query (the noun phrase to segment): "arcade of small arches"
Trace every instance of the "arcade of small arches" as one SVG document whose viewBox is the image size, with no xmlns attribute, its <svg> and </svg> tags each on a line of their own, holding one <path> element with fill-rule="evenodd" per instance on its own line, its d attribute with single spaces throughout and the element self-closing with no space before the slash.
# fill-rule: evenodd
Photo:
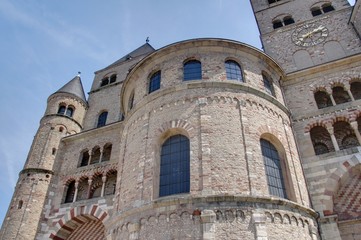
<svg viewBox="0 0 361 240">
<path fill-rule="evenodd" d="M 64 103 L 60 103 L 58 109 L 57 114 L 60 115 L 64 115 L 68 117 L 72 117 L 74 113 L 75 109 L 75 107 L 71 105 L 68 105 Z"/>
<path fill-rule="evenodd" d="M 315 124 L 307 130 L 310 134 L 310 136 L 314 149 L 316 155 L 318 155 L 330 152 L 337 151 L 361 145 L 361 114 L 356 119 L 353 115 L 348 117 L 340 117 L 333 119 L 325 120 L 321 122 Z"/>
<path fill-rule="evenodd" d="M 117 176 L 117 172 L 115 169 L 111 169 L 105 172 L 97 172 L 90 176 L 83 176 L 79 178 L 71 177 L 69 179 L 65 184 L 64 195 L 63 203 L 69 203 L 83 200 L 90 199 L 112 195 L 115 193 L 116 182 Z"/>
<path fill-rule="evenodd" d="M 107 143 L 102 147 L 96 146 L 91 149 L 92 150 L 84 149 L 81 153 L 79 167 L 89 166 L 90 165 L 98 163 L 105 162 L 109 161 L 111 157 L 112 145 L 111 143 Z"/>
<path fill-rule="evenodd" d="M 358 79 L 345 84 L 341 83 L 337 83 L 330 87 L 323 86 L 317 88 L 314 92 L 314 98 L 317 105 L 318 109 L 320 109 L 356 100 L 361 99 L 361 81 Z"/>
</svg>

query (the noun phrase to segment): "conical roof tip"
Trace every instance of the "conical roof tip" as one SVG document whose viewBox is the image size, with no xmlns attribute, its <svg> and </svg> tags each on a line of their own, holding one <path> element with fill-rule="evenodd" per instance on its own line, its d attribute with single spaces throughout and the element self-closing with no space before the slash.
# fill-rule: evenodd
<svg viewBox="0 0 361 240">
<path fill-rule="evenodd" d="M 76 96 L 82 100 L 86 103 L 87 102 L 80 76 L 78 75 L 71 80 L 58 90 L 54 93 L 67 93 L 72 94 Z"/>
</svg>

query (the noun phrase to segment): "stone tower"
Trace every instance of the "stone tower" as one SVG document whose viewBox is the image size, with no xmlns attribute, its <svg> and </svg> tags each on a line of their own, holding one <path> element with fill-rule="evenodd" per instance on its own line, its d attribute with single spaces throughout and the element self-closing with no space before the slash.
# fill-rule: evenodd
<svg viewBox="0 0 361 240">
<path fill-rule="evenodd" d="M 265 52 L 272 57 L 282 66 L 286 73 L 282 83 L 286 104 L 292 113 L 292 124 L 295 133 L 313 207 L 319 214 L 319 222 L 322 239 L 361 239 L 361 233 L 361 210 L 359 194 L 361 190 L 359 182 L 361 176 L 360 165 L 361 161 L 360 148 L 361 138 L 360 134 L 361 126 L 360 106 L 361 102 L 361 82 L 360 75 L 361 63 L 360 20 L 359 0 L 353 9 L 346 0 L 321 1 L 315 0 L 296 0 L 292 1 L 280 0 L 251 0 L 261 34 L 261 38 Z"/>
<path fill-rule="evenodd" d="M 57 172 L 55 167 L 60 164 L 55 162 L 61 139 L 65 136 L 81 132 L 83 119 L 87 108 L 87 104 L 80 77 L 77 76 L 48 98 L 47 107 L 43 118 L 41 119 L 39 128 L 35 136 L 25 164 L 23 169 L 20 173 L 13 197 L 6 216 L 0 234 L 0 239 L 34 239 L 39 230 L 43 212 L 43 207 L 50 195 L 49 189 L 52 179 Z"/>
</svg>

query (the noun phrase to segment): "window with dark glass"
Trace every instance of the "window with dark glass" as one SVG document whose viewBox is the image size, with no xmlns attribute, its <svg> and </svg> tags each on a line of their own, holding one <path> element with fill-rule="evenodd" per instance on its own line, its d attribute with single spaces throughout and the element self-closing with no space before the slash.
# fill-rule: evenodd
<svg viewBox="0 0 361 240">
<path fill-rule="evenodd" d="M 282 170 L 281 163 L 278 152 L 274 146 L 273 145 L 273 144 L 266 140 L 262 139 L 260 141 L 264 163 L 267 180 L 269 191 L 270 194 L 282 198 L 287 198 L 287 196 L 284 181 Z"/>
<path fill-rule="evenodd" d="M 274 90 L 272 81 L 266 76 L 263 73 L 262 77 L 263 75 L 263 82 L 265 91 L 270 95 L 274 96 Z"/>
<path fill-rule="evenodd" d="M 99 116 L 98 118 L 97 127 L 101 127 L 106 125 L 106 123 L 108 112 L 102 112 Z"/>
<path fill-rule="evenodd" d="M 159 89 L 160 88 L 161 76 L 161 72 L 159 71 L 155 73 L 150 77 L 149 82 L 149 86 L 148 93 L 154 92 L 155 91 Z"/>
<path fill-rule="evenodd" d="M 75 181 L 73 181 L 69 183 L 67 187 L 65 199 L 64 203 L 69 203 L 73 202 L 75 193 Z"/>
<path fill-rule="evenodd" d="M 67 107 L 65 115 L 69 117 L 72 117 L 73 115 L 74 110 L 73 107 L 68 106 L 68 109 Z"/>
<path fill-rule="evenodd" d="M 66 106 L 62 105 L 61 106 L 60 105 L 57 113 L 63 115 L 64 115 L 66 108 Z"/>
<path fill-rule="evenodd" d="M 182 193 L 186 193 L 190 191 L 190 143 L 188 138 L 182 135 L 176 135 L 167 139 L 161 148 L 160 171 L 160 180 L 159 195 L 160 197 L 165 196 Z"/>
<path fill-rule="evenodd" d="M 128 104 L 128 110 L 131 110 L 134 106 L 134 91 L 133 91 L 130 96 Z"/>
<path fill-rule="evenodd" d="M 281 1 L 283 0 L 268 0 L 268 3 L 270 4 Z"/>
<path fill-rule="evenodd" d="M 197 80 L 202 79 L 202 75 L 201 62 L 196 60 L 192 60 L 187 62 L 184 64 L 184 79 L 185 81 L 190 80 Z"/>
<path fill-rule="evenodd" d="M 274 20 L 276 21 L 273 21 L 273 28 L 276 29 L 282 27 L 283 27 L 283 25 L 282 21 L 278 20 Z"/>
<path fill-rule="evenodd" d="M 111 76 L 110 75 L 109 82 L 110 84 L 115 82 L 117 77 L 115 74 Z"/>
<path fill-rule="evenodd" d="M 325 3 L 327 4 L 322 5 L 322 9 L 324 13 L 325 13 L 335 10 L 333 6 L 329 3 Z"/>
<path fill-rule="evenodd" d="M 315 7 L 311 9 L 311 12 L 313 16 L 317 16 L 322 14 L 322 12 L 320 8 L 319 7 Z"/>
<path fill-rule="evenodd" d="M 243 81 L 242 71 L 240 65 L 236 62 L 231 60 L 227 60 L 225 63 L 226 72 L 227 76 L 227 79 L 234 80 Z"/>
<path fill-rule="evenodd" d="M 323 91 L 318 91 L 314 93 L 314 96 L 318 109 L 322 109 L 323 108 L 332 106 L 332 102 L 330 98 L 330 97 L 327 92 Z"/>
<path fill-rule="evenodd" d="M 81 158 L 81 160 L 80 167 L 85 166 L 87 166 L 89 161 L 90 156 L 88 150 L 84 150 L 86 151 L 83 151 Z"/>
<path fill-rule="evenodd" d="M 288 16 L 283 19 L 284 23 L 284 25 L 289 25 L 295 23 L 294 19 L 290 16 Z"/>
<path fill-rule="evenodd" d="M 109 81 L 110 80 L 106 77 L 107 78 L 102 79 L 100 87 L 101 86 L 102 87 L 108 85 Z"/>
</svg>

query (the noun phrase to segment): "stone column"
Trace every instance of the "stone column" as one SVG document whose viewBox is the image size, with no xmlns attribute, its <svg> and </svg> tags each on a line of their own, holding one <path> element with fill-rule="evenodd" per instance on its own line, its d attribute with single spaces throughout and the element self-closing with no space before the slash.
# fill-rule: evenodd
<svg viewBox="0 0 361 240">
<path fill-rule="evenodd" d="M 351 89 L 347 89 L 347 92 L 350 97 L 352 101 L 355 101 L 354 97 L 351 91 L 349 90 Z"/>
<path fill-rule="evenodd" d="M 106 176 L 103 176 L 102 178 L 102 182 L 101 197 L 105 196 L 104 195 L 105 186 L 106 180 Z"/>
<path fill-rule="evenodd" d="M 73 202 L 75 202 L 77 198 L 78 193 L 78 189 L 79 183 L 77 180 L 75 183 L 75 191 L 73 199 Z"/>
<path fill-rule="evenodd" d="M 328 239 L 337 240 L 341 240 L 340 232 L 339 231 L 337 221 L 337 215 L 333 215 L 331 216 L 323 217 L 319 219 L 321 234 L 322 239 Z"/>
<path fill-rule="evenodd" d="M 215 230 L 216 215 L 214 211 L 210 210 L 203 210 L 201 214 L 201 218 L 203 234 L 203 240 L 214 240 L 215 238 Z"/>
<path fill-rule="evenodd" d="M 335 100 L 334 99 L 332 94 L 329 95 L 333 106 L 337 105 L 336 104 Z"/>
<path fill-rule="evenodd" d="M 128 226 L 128 230 L 130 234 L 129 235 L 129 240 L 138 240 L 139 238 L 140 224 L 138 223 L 130 223 Z"/>
<path fill-rule="evenodd" d="M 266 220 L 266 216 L 262 213 L 258 212 L 254 212 L 252 215 L 252 219 L 254 224 L 256 237 L 256 240 L 268 240 L 268 238 L 267 229 L 265 224 Z"/>
<path fill-rule="evenodd" d="M 87 198 L 88 200 L 90 198 L 90 194 L 92 182 L 92 179 L 89 179 L 88 182 Z"/>
<path fill-rule="evenodd" d="M 339 151 L 340 149 L 337 142 L 336 138 L 334 134 L 334 129 L 331 125 L 331 127 L 327 127 L 327 131 L 328 131 L 331 137 L 331 138 L 335 151 Z"/>
<path fill-rule="evenodd" d="M 88 151 L 89 157 L 87 166 L 89 166 L 91 162 L 92 155 L 92 151 L 90 150 Z"/>
<path fill-rule="evenodd" d="M 361 135 L 358 129 L 358 125 L 357 121 L 352 121 L 350 124 L 353 129 L 356 136 L 358 140 L 359 144 L 360 146 L 361 144 Z"/>
<path fill-rule="evenodd" d="M 100 154 L 99 163 L 103 162 L 102 161 L 103 155 L 103 149 L 104 148 L 100 149 Z"/>
</svg>

